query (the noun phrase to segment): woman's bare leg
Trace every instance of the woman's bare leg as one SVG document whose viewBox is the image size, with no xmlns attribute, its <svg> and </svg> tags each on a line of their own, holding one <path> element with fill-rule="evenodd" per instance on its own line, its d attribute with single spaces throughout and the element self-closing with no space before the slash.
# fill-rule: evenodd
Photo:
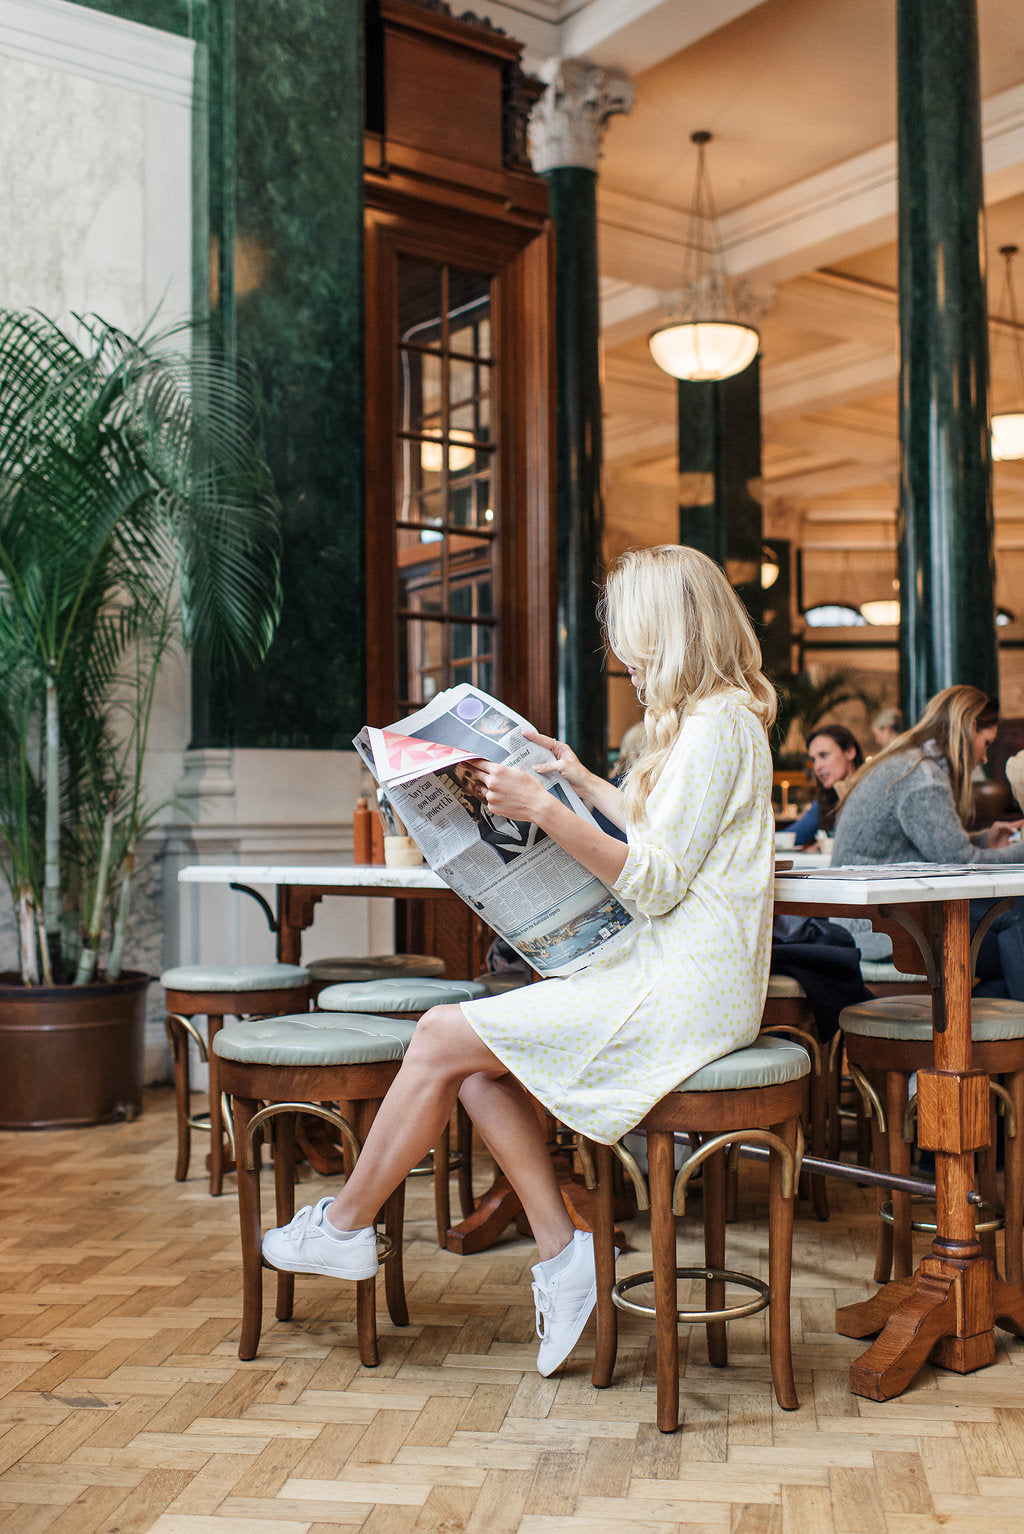
<svg viewBox="0 0 1024 1534">
<path fill-rule="evenodd" d="M 534 1101 L 515 1078 L 507 1074 L 497 1077 L 477 1072 L 463 1082 L 459 1095 L 495 1160 L 518 1194 L 530 1223 L 541 1261 L 556 1255 L 572 1240 L 574 1229 L 560 1193 Z"/>
<path fill-rule="evenodd" d="M 336 1230 L 357 1230 L 371 1224 L 387 1197 L 437 1140 L 465 1083 L 464 1101 L 522 1201 L 543 1260 L 561 1250 L 572 1238 L 573 1228 L 563 1205 L 538 1117 L 523 1089 L 508 1074 L 505 1067 L 480 1039 L 458 1006 L 435 1007 L 421 1018 L 402 1065 L 377 1114 L 353 1172 L 326 1212 Z"/>
</svg>

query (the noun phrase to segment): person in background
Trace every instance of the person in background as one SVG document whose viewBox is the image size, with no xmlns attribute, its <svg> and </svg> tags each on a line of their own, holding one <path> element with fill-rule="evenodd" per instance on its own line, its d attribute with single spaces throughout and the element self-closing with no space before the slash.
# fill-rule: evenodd
<svg viewBox="0 0 1024 1534">
<path fill-rule="evenodd" d="M 864 762 L 863 752 L 855 736 L 845 727 L 836 723 L 817 727 L 808 738 L 807 748 L 811 766 L 819 785 L 815 799 L 792 828 L 796 848 L 814 845 L 819 831 L 829 832 L 833 829 L 841 792 L 836 785 L 847 783 Z"/>
<path fill-rule="evenodd" d="M 596 1303 L 597 1287 L 592 1235 L 573 1228 L 559 1189 L 533 1097 L 569 1127 L 605 1144 L 619 1140 L 664 1096 L 703 1065 L 755 1040 L 761 1024 L 769 970 L 773 880 L 772 774 L 768 735 L 777 706 L 750 620 L 718 565 L 693 548 L 669 545 L 626 552 L 609 571 L 602 608 L 611 649 L 628 669 L 646 713 L 645 743 L 621 790 L 587 769 L 566 744 L 532 733 L 555 757 L 536 774 L 503 764 L 477 762 L 489 812 L 539 826 L 618 896 L 634 904 L 639 916 L 620 944 L 593 952 L 587 965 L 574 973 L 458 1005 L 433 1007 L 423 1015 L 351 1173 L 335 1199 L 327 1196 L 263 1238 L 263 1255 L 272 1268 L 359 1280 L 374 1275 L 378 1264 L 374 1219 L 387 1197 L 437 1140 L 459 1096 L 521 1200 L 540 1255 L 533 1271 L 541 1374 L 548 1375 L 568 1357 Z M 625 844 L 575 814 L 547 788 L 550 773 L 627 832 Z"/>
<path fill-rule="evenodd" d="M 930 700 L 919 722 L 866 763 L 849 786 L 836 821 L 833 867 L 916 862 L 951 864 L 1024 862 L 1023 822 L 997 822 L 984 831 L 969 834 L 965 828 L 972 815 L 971 773 L 984 763 L 1000 722 L 998 702 L 972 686 L 960 685 L 944 689 Z M 978 956 L 976 995 L 1024 1000 L 1024 903 L 1020 899 L 988 929 Z M 991 901 L 970 901 L 972 932 Z"/>
<path fill-rule="evenodd" d="M 886 707 L 879 711 L 871 721 L 871 732 L 877 746 L 882 749 L 889 745 L 903 729 L 902 716 L 899 710 L 894 707 Z"/>
</svg>

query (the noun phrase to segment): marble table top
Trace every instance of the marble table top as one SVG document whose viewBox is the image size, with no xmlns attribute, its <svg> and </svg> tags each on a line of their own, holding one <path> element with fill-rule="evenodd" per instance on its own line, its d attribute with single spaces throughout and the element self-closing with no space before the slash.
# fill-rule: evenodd
<svg viewBox="0 0 1024 1534">
<path fill-rule="evenodd" d="M 1008 865 L 967 865 L 956 871 L 946 871 L 946 865 L 936 865 L 935 871 L 902 874 L 898 867 L 839 869 L 816 866 L 778 873 L 775 880 L 775 900 L 789 904 L 865 906 L 880 904 L 924 903 L 935 900 L 995 899 L 1024 894 L 1024 863 Z M 402 890 L 408 892 L 446 888 L 443 881 L 427 867 L 390 867 L 378 865 L 333 864 L 329 865 L 190 865 L 179 871 L 179 881 L 191 883 L 312 886 Z"/>
</svg>

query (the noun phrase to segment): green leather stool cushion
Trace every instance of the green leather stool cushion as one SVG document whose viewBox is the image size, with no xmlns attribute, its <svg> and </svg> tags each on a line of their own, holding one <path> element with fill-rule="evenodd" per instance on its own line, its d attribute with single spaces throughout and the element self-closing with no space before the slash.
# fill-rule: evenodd
<svg viewBox="0 0 1024 1534">
<path fill-rule="evenodd" d="M 844 1032 L 859 1036 L 898 1040 L 927 1041 L 932 1038 L 932 1009 L 930 996 L 879 998 L 845 1008 L 840 1017 L 840 1026 Z M 1012 1000 L 980 998 L 971 1003 L 972 1038 L 980 1042 L 1006 1040 L 1024 1037 L 1024 1004 Z"/>
<path fill-rule="evenodd" d="M 803 1047 L 791 1041 L 769 1035 L 760 1037 L 750 1045 L 734 1051 L 704 1066 L 680 1084 L 675 1090 L 685 1092 L 734 1090 L 777 1085 L 796 1080 L 809 1074 L 811 1069 L 810 1057 Z"/>
<path fill-rule="evenodd" d="M 891 983 L 905 983 L 928 984 L 926 975 L 911 974 L 899 971 L 891 962 L 872 961 L 861 958 L 861 975 L 866 984 Z"/>
<path fill-rule="evenodd" d="M 771 973 L 769 977 L 766 999 L 803 999 L 807 996 L 803 987 L 795 978 L 785 975 Z"/>
<path fill-rule="evenodd" d="M 284 989 L 307 984 L 311 976 L 305 967 L 278 963 L 240 965 L 193 965 L 173 967 L 163 972 L 160 978 L 164 988 L 183 991 L 234 991 Z"/>
<path fill-rule="evenodd" d="M 225 1026 L 214 1038 L 212 1048 L 219 1057 L 244 1063 L 289 1066 L 355 1065 L 402 1059 L 412 1038 L 415 1023 L 360 1015 L 341 1017 L 321 1012 L 263 1019 Z"/>
<path fill-rule="evenodd" d="M 460 981 L 409 977 L 334 985 L 321 992 L 317 1000 L 317 1007 L 327 1012 L 407 1012 L 419 1014 L 436 1005 L 453 1004 L 487 995 L 485 986 L 475 981 Z"/>
<path fill-rule="evenodd" d="M 445 961 L 433 955 L 405 953 L 356 957 L 340 956 L 311 960 L 308 966 L 314 984 L 330 984 L 371 981 L 380 979 L 410 977 L 443 977 L 445 973 Z"/>
</svg>

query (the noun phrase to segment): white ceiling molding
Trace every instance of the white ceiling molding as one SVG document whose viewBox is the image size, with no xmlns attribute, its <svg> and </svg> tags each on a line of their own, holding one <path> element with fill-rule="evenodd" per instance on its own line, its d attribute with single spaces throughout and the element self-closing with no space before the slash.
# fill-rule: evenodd
<svg viewBox="0 0 1024 1534">
<path fill-rule="evenodd" d="M 896 197 L 896 145 L 892 141 L 720 218 L 719 226 L 731 275 L 779 283 L 895 239 Z M 598 184 L 598 205 L 604 269 L 618 276 L 633 274 L 640 286 L 662 294 L 676 280 L 693 224 L 689 213 L 653 204 Z M 1024 86 L 1016 86 L 988 100 L 983 109 L 986 197 L 991 203 L 1024 191 Z M 640 297 L 635 303 L 638 335 L 646 327 L 650 310 Z M 618 308 L 624 319 L 629 307 L 619 293 Z"/>
<path fill-rule="evenodd" d="M 761 0 L 703 0 L 698 4 L 685 4 L 678 0 L 593 0 L 577 8 L 560 26 L 559 44 L 563 57 L 585 57 L 596 62 L 619 67 L 634 75 L 685 49 L 754 8 Z"/>
</svg>

